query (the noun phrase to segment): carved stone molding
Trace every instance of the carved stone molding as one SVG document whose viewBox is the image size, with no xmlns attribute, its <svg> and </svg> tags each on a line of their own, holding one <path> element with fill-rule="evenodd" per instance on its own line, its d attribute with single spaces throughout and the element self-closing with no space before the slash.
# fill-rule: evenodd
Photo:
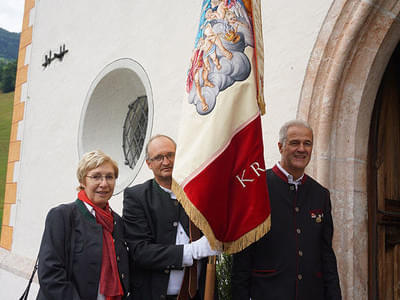
<svg viewBox="0 0 400 300">
<path fill-rule="evenodd" d="M 308 172 L 331 190 L 335 227 L 334 244 L 338 260 L 342 290 L 345 299 L 368 299 L 368 243 L 367 174 L 368 142 L 371 117 L 377 92 L 385 69 L 393 51 L 400 39 L 400 0 L 338 0 L 333 2 L 320 31 L 309 61 L 301 93 L 297 117 L 308 121 L 314 130 L 314 154 Z"/>
</svg>

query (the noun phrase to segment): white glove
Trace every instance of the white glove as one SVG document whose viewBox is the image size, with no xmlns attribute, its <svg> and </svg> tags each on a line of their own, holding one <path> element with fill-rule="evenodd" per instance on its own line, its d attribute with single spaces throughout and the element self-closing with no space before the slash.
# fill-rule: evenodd
<svg viewBox="0 0 400 300">
<path fill-rule="evenodd" d="M 198 260 L 209 256 L 213 256 L 217 255 L 221 253 L 220 251 L 212 250 L 209 243 L 205 235 L 199 239 L 195 241 L 190 244 L 192 249 L 192 258 Z"/>
</svg>

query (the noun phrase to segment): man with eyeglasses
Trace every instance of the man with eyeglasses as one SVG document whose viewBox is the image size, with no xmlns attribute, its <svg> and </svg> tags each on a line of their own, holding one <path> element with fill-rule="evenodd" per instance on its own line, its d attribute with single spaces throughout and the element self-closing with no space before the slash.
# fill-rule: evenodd
<svg viewBox="0 0 400 300">
<path fill-rule="evenodd" d="M 242 251 L 233 256 L 232 287 L 233 300 L 285 300 L 289 299 L 298 300 L 306 299 L 319 300 L 341 300 L 341 294 L 335 254 L 332 247 L 333 227 L 329 191 L 303 172 L 310 161 L 313 145 L 313 132 L 311 128 L 306 122 L 299 120 L 293 120 L 284 124 L 280 129 L 278 147 L 282 159 L 271 169 L 267 170 L 267 179 L 269 195 L 271 206 L 271 229 L 265 236 Z"/>
<path fill-rule="evenodd" d="M 124 193 L 123 212 L 123 217 L 125 224 L 125 235 L 130 249 L 131 267 L 131 287 L 134 300 L 178 299 L 182 286 L 184 286 L 179 299 L 203 299 L 206 270 L 204 260 L 196 267 L 196 261 L 209 256 L 218 254 L 212 250 L 205 236 L 189 244 L 189 220 L 187 215 L 171 190 L 173 168 L 176 148 L 176 144 L 170 137 L 163 135 L 157 135 L 152 137 L 146 146 L 146 163 L 153 173 L 154 178 L 143 183 L 126 189 Z M 200 275 L 194 283 L 199 287 L 193 298 L 188 297 L 184 268 L 195 265 L 195 272 Z"/>
</svg>

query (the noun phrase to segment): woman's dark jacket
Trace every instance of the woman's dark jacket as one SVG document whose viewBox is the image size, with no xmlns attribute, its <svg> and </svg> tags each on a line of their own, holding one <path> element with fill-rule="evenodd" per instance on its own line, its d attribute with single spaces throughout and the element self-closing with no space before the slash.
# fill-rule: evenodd
<svg viewBox="0 0 400 300">
<path fill-rule="evenodd" d="M 72 203 L 60 205 L 50 210 L 46 219 L 45 228 L 39 252 L 38 276 L 40 285 L 40 289 L 37 298 L 39 300 L 96 300 L 98 295 L 102 256 L 102 226 L 96 223 L 96 219 L 88 210 L 82 201 L 77 200 Z M 132 299 L 129 287 L 129 267 L 128 248 L 124 238 L 124 229 L 123 222 L 120 216 L 113 212 L 114 224 L 113 237 L 120 280 L 124 290 L 124 299 Z"/>
</svg>

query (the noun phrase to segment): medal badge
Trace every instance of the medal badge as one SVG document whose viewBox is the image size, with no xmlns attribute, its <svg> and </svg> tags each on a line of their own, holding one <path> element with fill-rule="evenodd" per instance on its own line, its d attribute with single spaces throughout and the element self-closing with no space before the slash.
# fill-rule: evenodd
<svg viewBox="0 0 400 300">
<path fill-rule="evenodd" d="M 316 210 L 310 210 L 310 215 L 312 219 L 314 219 L 316 223 L 321 223 L 323 218 L 323 214 L 322 210 L 318 209 Z"/>
</svg>

